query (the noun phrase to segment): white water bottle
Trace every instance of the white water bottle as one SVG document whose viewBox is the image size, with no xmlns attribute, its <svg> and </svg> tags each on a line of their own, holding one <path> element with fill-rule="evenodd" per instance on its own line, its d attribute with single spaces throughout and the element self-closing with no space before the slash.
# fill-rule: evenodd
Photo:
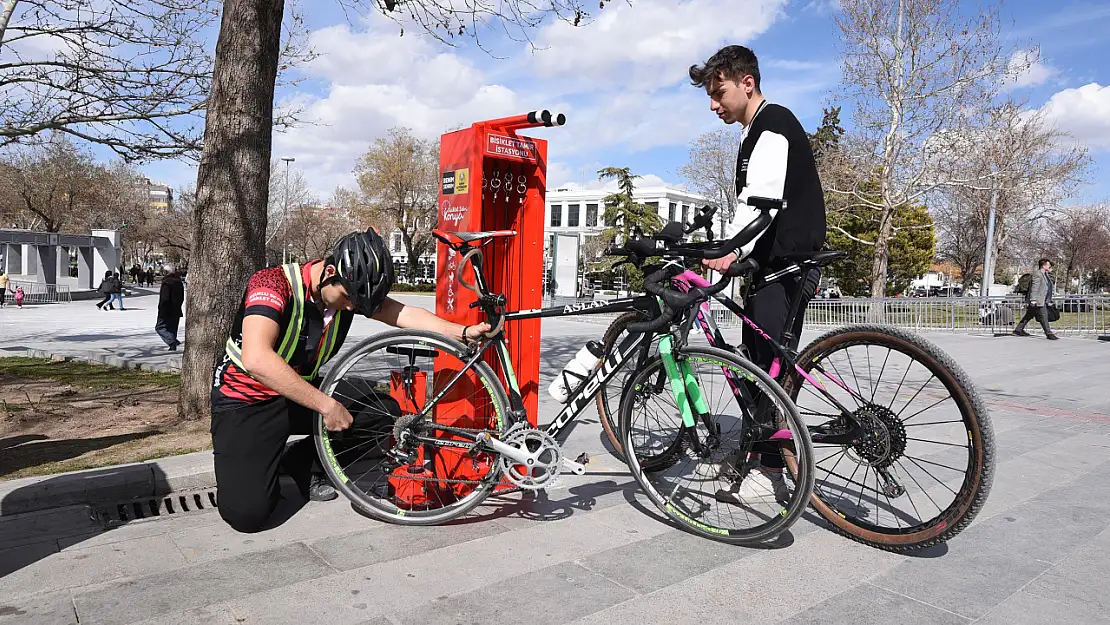
<svg viewBox="0 0 1110 625">
<path fill-rule="evenodd" d="M 604 353 L 602 345 L 596 341 L 589 341 L 562 370 L 549 387 L 548 391 L 551 396 L 561 403 L 565 403 L 572 392 L 576 390 L 592 372 L 600 360 Z"/>
</svg>

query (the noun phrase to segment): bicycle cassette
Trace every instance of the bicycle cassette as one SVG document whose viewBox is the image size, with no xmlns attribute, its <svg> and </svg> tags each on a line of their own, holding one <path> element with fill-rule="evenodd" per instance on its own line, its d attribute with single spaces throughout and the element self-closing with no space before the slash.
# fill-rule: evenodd
<svg viewBox="0 0 1110 625">
<path fill-rule="evenodd" d="M 510 458 L 502 454 L 498 460 L 503 475 L 512 483 L 522 489 L 531 490 L 545 489 L 554 484 L 562 465 L 562 451 L 557 441 L 550 435 L 536 428 L 526 427 L 510 429 L 500 441 L 525 452 L 523 462 L 517 459 Z"/>
</svg>

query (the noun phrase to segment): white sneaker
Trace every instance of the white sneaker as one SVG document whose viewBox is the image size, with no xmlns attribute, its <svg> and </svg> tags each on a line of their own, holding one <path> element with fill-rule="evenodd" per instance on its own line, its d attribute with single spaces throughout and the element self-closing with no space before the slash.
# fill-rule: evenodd
<svg viewBox="0 0 1110 625">
<path fill-rule="evenodd" d="M 775 502 L 783 504 L 789 501 L 790 491 L 781 472 L 768 472 L 758 469 L 754 469 L 749 472 L 740 485 L 738 490 L 733 489 L 727 490 L 722 489 L 717 491 L 716 499 L 724 503 L 739 505 L 769 504 Z"/>
</svg>

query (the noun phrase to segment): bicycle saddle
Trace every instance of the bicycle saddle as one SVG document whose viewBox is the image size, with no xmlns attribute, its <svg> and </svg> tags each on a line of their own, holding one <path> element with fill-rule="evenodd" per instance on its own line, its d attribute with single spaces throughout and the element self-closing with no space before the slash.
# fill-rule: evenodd
<svg viewBox="0 0 1110 625">
<path fill-rule="evenodd" d="M 477 232 L 456 232 L 433 229 L 432 232 L 433 236 L 446 245 L 450 247 L 459 248 L 472 243 L 503 237 L 511 237 L 517 235 L 516 231 L 508 230 Z"/>
</svg>

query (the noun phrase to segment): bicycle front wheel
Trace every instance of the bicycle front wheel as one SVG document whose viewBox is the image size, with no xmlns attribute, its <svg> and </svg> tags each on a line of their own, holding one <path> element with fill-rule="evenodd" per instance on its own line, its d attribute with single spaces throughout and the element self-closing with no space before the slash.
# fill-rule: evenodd
<svg viewBox="0 0 1110 625">
<path fill-rule="evenodd" d="M 813 455 L 808 433 L 787 394 L 765 373 L 750 362 L 722 349 L 687 346 L 675 352 L 685 389 L 697 388 L 702 401 L 687 400 L 696 417 L 694 428 L 686 426 L 662 356 L 653 356 L 633 378 L 620 407 L 620 426 L 629 469 L 648 497 L 673 521 L 689 532 L 730 544 L 752 544 L 773 540 L 800 518 L 808 503 L 813 487 Z M 664 454 L 672 457 L 663 467 L 649 470 L 639 459 L 649 457 L 658 464 Z"/>
<path fill-rule="evenodd" d="M 891 551 L 908 552 L 947 541 L 969 525 L 985 502 L 992 482 L 994 462 L 993 431 L 987 410 L 966 373 L 944 352 L 924 338 L 899 329 L 880 326 L 853 326 L 831 331 L 812 342 L 796 360 L 806 376 L 793 372 L 784 383 L 805 421 L 814 428 L 816 471 L 813 505 L 837 531 L 857 541 Z M 823 443 L 818 433 L 834 433 L 847 423 L 837 403 L 846 408 L 863 429 L 857 439 L 848 444 Z"/>
<path fill-rule="evenodd" d="M 436 333 L 414 330 L 384 332 L 357 345 L 331 368 L 320 390 L 344 404 L 355 419 L 351 429 L 330 433 L 317 415 L 315 431 L 317 450 L 332 483 L 361 511 L 380 520 L 405 525 L 435 525 L 463 516 L 483 501 L 497 485 L 501 474 L 495 453 L 467 450 L 466 443 L 473 439 L 435 427 L 448 426 L 476 434 L 485 431 L 498 438 L 510 427 L 508 398 L 491 368 L 481 360 L 464 372 L 469 357 L 463 344 Z M 432 399 L 444 395 L 428 412 L 429 420 L 419 416 Z"/>
</svg>

